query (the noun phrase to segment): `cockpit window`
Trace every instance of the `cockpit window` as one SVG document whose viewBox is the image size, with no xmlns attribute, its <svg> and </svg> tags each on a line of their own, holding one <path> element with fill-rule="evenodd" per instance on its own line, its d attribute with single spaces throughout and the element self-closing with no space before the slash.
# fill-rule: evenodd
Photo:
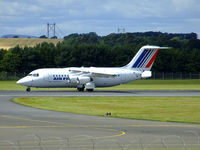
<svg viewBox="0 0 200 150">
<path fill-rule="evenodd" d="M 33 73 L 35 74 L 28 74 L 28 76 L 39 77 L 39 74 L 37 73 Z"/>
<path fill-rule="evenodd" d="M 38 77 L 39 77 L 39 74 L 37 73 L 36 73 L 31 76 Z"/>
</svg>

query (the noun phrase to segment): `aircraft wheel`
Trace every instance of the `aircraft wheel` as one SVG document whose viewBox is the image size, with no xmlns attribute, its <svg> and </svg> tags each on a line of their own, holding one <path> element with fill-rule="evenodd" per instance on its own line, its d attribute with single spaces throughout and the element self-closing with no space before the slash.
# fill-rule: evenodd
<svg viewBox="0 0 200 150">
<path fill-rule="evenodd" d="M 89 92 L 93 92 L 95 90 L 93 89 L 85 89 Z"/>
<path fill-rule="evenodd" d="M 80 87 L 82 88 L 78 87 L 77 90 L 81 92 L 82 91 L 84 91 L 84 87 Z"/>
<path fill-rule="evenodd" d="M 28 92 L 32 91 L 31 90 L 29 86 L 26 90 Z"/>
</svg>

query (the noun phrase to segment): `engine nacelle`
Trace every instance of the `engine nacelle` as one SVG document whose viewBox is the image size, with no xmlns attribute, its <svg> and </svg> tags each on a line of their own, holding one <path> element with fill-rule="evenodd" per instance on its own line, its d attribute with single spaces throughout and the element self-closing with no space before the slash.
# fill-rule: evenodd
<svg viewBox="0 0 200 150">
<path fill-rule="evenodd" d="M 80 84 L 85 84 L 89 82 L 91 82 L 91 78 L 90 77 L 82 76 L 69 76 L 69 83 Z"/>
<path fill-rule="evenodd" d="M 90 77 L 80 76 L 81 77 L 77 77 L 77 83 L 80 84 L 85 84 L 89 82 L 91 82 L 91 78 Z"/>
<path fill-rule="evenodd" d="M 67 82 L 77 84 L 77 76 L 69 76 L 69 81 Z"/>
</svg>

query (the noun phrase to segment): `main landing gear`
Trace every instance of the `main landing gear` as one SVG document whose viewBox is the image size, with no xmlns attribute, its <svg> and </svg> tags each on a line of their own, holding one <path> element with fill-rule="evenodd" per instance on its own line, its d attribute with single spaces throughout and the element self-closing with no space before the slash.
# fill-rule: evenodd
<svg viewBox="0 0 200 150">
<path fill-rule="evenodd" d="M 88 87 L 87 84 L 85 88 L 85 85 L 81 85 L 83 86 L 79 85 L 77 88 L 77 89 L 79 92 L 83 92 L 86 87 L 86 91 L 89 92 L 93 92 L 94 91 L 94 87 Z"/>
<path fill-rule="evenodd" d="M 85 90 L 83 89 L 86 87 L 77 87 L 77 90 L 81 92 Z"/>
<path fill-rule="evenodd" d="M 85 89 L 89 92 L 93 92 L 95 90 L 93 89 Z"/>
<path fill-rule="evenodd" d="M 79 92 L 83 92 L 84 91 L 84 87 L 80 88 L 81 87 L 77 87 L 77 89 Z M 86 91 L 91 92 L 95 91 L 93 90 L 95 89 L 86 89 Z"/>
<path fill-rule="evenodd" d="M 31 91 L 30 87 L 27 87 L 26 91 L 29 92 Z"/>
</svg>

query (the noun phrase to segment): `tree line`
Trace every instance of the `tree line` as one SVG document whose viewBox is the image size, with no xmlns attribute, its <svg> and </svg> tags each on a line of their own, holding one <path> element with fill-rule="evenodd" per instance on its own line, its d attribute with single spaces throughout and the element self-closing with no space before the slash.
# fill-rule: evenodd
<svg viewBox="0 0 200 150">
<path fill-rule="evenodd" d="M 117 67 L 126 65 L 133 57 L 140 48 L 141 46 L 149 44 L 149 45 L 166 46 L 173 48 L 165 50 L 160 50 L 152 70 L 158 72 L 194 72 L 192 73 L 200 72 L 200 41 L 195 33 L 187 34 L 170 34 L 158 32 L 130 33 L 110 34 L 106 36 L 99 36 L 95 33 L 92 32 L 87 34 L 72 34 L 65 37 L 64 40 L 56 45 L 52 44 L 44 43 L 39 44 L 34 47 L 21 47 L 17 46 L 8 50 L 0 49 L 0 72 L 22 73 L 23 72 L 28 73 L 34 69 L 43 68 L 53 68 L 76 67 L 82 67 L 80 66 L 88 67 L 92 66 L 99 67 Z"/>
</svg>

